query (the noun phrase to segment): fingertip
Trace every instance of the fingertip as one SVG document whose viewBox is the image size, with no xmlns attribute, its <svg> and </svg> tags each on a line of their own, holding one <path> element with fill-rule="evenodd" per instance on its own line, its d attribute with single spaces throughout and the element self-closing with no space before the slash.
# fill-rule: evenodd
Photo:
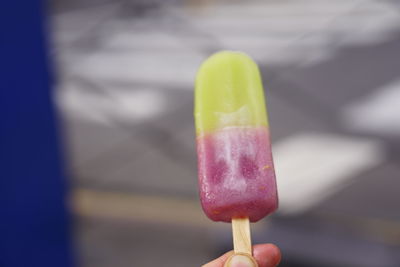
<svg viewBox="0 0 400 267">
<path fill-rule="evenodd" d="M 216 259 L 202 266 L 203 267 L 223 267 L 224 264 L 228 259 L 234 252 L 232 251 L 228 251 L 230 252 L 227 252 Z"/>
<path fill-rule="evenodd" d="M 260 267 L 274 267 L 278 265 L 281 259 L 281 253 L 279 249 L 276 245 L 272 244 L 260 244 L 253 246 L 253 255 L 257 262 Z M 233 251 L 229 251 L 218 258 L 202 266 L 203 267 L 222 267 L 228 259 L 233 253 Z"/>
<path fill-rule="evenodd" d="M 259 267 L 274 267 L 278 265 L 281 259 L 281 254 L 280 250 L 276 245 L 272 244 L 258 244 L 260 245 L 255 245 L 253 248 L 253 254 L 257 261 L 259 265 Z"/>
</svg>

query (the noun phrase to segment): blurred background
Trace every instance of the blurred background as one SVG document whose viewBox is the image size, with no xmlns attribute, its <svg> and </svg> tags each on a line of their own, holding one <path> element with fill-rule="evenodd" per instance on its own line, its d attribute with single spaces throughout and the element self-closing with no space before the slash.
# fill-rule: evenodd
<svg viewBox="0 0 400 267">
<path fill-rule="evenodd" d="M 55 86 L 53 95 L 58 113 L 70 187 L 70 204 L 73 217 L 73 238 L 79 267 L 169 266 L 174 267 L 199 266 L 232 247 L 230 224 L 210 222 L 201 211 L 197 190 L 195 139 L 192 113 L 194 77 L 199 64 L 212 53 L 222 49 L 238 50 L 248 53 L 258 62 L 263 77 L 271 126 L 280 204 L 278 212 L 252 226 L 254 243 L 273 242 L 281 248 L 283 256 L 281 267 L 301 266 L 400 267 L 400 1 L 392 0 L 230 0 L 51 0 L 47 9 L 48 18 L 49 54 L 54 66 Z"/>
</svg>

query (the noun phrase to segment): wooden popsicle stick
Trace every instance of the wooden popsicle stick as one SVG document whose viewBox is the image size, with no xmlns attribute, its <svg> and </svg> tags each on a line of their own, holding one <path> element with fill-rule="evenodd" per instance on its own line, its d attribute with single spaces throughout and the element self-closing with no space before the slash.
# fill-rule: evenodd
<svg viewBox="0 0 400 267">
<path fill-rule="evenodd" d="M 232 221 L 233 242 L 234 248 L 234 252 L 237 253 L 243 253 L 247 254 L 252 255 L 252 245 L 251 240 L 250 227 L 249 218 L 245 217 L 246 218 L 233 218 Z"/>
<path fill-rule="evenodd" d="M 243 255 L 249 258 L 253 263 L 253 267 L 259 267 L 256 261 L 252 255 L 252 246 L 250 230 L 250 225 L 249 218 L 246 217 L 242 218 L 232 218 L 232 229 L 233 235 L 234 253 L 226 262 L 225 267 L 229 267 L 229 264 L 232 257 L 236 255 Z"/>
</svg>

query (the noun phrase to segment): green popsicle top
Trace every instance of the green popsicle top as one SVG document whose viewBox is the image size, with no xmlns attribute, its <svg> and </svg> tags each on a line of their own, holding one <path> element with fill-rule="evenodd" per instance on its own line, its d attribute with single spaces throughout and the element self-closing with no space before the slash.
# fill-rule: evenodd
<svg viewBox="0 0 400 267">
<path fill-rule="evenodd" d="M 262 83 L 257 65 L 250 57 L 241 52 L 223 51 L 210 56 L 201 66 L 197 75 L 195 87 L 195 105 L 194 114 L 197 134 L 209 133 L 226 127 L 245 126 L 268 126 L 266 110 Z"/>
</svg>

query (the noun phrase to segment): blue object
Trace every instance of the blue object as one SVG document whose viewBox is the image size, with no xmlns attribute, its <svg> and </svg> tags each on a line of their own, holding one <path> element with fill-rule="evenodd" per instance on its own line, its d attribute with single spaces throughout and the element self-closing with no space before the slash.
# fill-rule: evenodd
<svg viewBox="0 0 400 267">
<path fill-rule="evenodd" d="M 23 1 L 6 0 L 1 2 L 0 15 L 0 267 L 71 267 L 72 263 L 68 212 L 66 208 L 66 182 L 63 172 L 56 128 L 56 117 L 52 103 L 49 67 L 46 55 L 46 43 L 42 2 L 33 0 Z"/>
</svg>

